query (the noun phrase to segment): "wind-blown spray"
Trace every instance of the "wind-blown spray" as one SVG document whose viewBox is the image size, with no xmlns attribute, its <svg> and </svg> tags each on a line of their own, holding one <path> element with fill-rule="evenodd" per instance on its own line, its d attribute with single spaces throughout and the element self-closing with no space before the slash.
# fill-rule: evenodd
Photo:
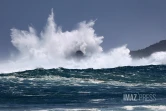
<svg viewBox="0 0 166 111">
<path fill-rule="evenodd" d="M 129 54 L 130 50 L 126 48 L 126 45 L 117 48 L 111 49 L 109 52 L 105 53 L 100 45 L 103 41 L 104 36 L 97 36 L 92 26 L 96 23 L 93 21 L 88 22 L 84 21 L 78 24 L 78 28 L 69 32 L 69 31 L 62 32 L 61 28 L 56 25 L 54 21 L 54 14 L 52 9 L 52 11 L 48 18 L 47 23 L 44 29 L 38 37 L 37 33 L 33 27 L 29 27 L 29 31 L 20 30 L 13 28 L 11 31 L 12 44 L 18 49 L 19 53 L 14 59 L 9 59 L 4 63 L 0 63 L 0 72 L 8 72 L 32 69 L 40 67 L 47 68 L 55 68 L 60 67 L 76 69 L 77 68 L 109 68 L 121 66 L 138 65 L 161 64 L 166 63 L 166 57 L 165 59 L 166 53 L 164 52 L 160 52 L 153 54 L 149 57 L 135 60 L 132 59 Z M 81 51 L 84 56 L 82 59 L 76 59 L 74 55 L 75 55 L 77 51 Z"/>
</svg>

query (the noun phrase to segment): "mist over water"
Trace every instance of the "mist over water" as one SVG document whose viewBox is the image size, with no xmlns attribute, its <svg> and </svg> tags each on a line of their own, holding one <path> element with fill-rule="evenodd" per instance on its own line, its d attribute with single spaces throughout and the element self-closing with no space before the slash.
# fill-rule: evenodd
<svg viewBox="0 0 166 111">
<path fill-rule="evenodd" d="M 54 20 L 54 16 L 53 9 L 49 16 L 45 27 L 43 31 L 39 35 L 33 27 L 29 27 L 28 31 L 16 29 L 15 28 L 11 29 L 11 40 L 12 44 L 16 47 L 19 52 L 18 54 L 13 56 L 5 61 L 0 63 L 0 73 L 7 72 L 12 72 L 25 70 L 38 68 L 40 67 L 48 69 L 49 68 L 56 68 L 61 67 L 73 69 L 96 68 L 110 68 L 122 66 L 130 66 L 149 65 L 153 64 L 154 65 L 162 64 L 166 64 L 166 52 L 158 52 L 151 55 L 150 57 L 138 59 L 132 59 L 130 55 L 130 51 L 127 47 L 127 45 L 123 45 L 119 47 L 111 49 L 107 52 L 104 52 L 100 44 L 103 42 L 104 38 L 103 36 L 98 36 L 93 28 L 95 21 L 91 21 L 87 22 L 86 21 L 80 22 L 75 30 L 62 32 L 61 28 L 57 26 Z M 76 57 L 75 54 L 78 50 L 84 53 L 84 57 L 80 58 Z"/>
</svg>

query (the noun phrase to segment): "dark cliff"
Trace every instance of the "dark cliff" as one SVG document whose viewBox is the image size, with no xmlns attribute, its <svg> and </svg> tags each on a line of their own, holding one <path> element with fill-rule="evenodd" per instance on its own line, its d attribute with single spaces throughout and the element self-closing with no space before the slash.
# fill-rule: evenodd
<svg viewBox="0 0 166 111">
<path fill-rule="evenodd" d="M 130 51 L 130 55 L 134 58 L 138 58 L 147 57 L 151 55 L 151 54 L 155 52 L 166 51 L 166 40 L 163 40 L 159 42 L 149 46 L 150 47 L 146 47 L 146 48 L 134 51 Z"/>
</svg>

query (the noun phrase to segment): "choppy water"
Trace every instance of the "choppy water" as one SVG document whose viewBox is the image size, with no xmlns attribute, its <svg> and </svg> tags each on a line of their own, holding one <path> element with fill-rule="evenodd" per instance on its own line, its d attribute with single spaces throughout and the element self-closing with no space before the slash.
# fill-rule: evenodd
<svg viewBox="0 0 166 111">
<path fill-rule="evenodd" d="M 23 110 L 48 110 L 52 111 L 56 110 L 60 111 L 67 110 L 79 110 L 83 111 L 92 110 L 96 111 L 105 110 L 109 111 L 112 110 L 158 110 L 165 111 L 166 107 L 166 65 L 160 65 L 154 66 L 150 66 L 126 67 L 122 67 L 106 69 L 66 69 L 62 68 L 54 69 L 42 69 L 42 68 L 20 72 L 0 74 L 0 109 L 4 111 L 5 110 L 16 110 L 14 111 Z M 136 95 L 137 97 L 130 100 L 126 100 L 125 94 Z M 140 95 L 144 94 L 144 98 Z"/>
</svg>

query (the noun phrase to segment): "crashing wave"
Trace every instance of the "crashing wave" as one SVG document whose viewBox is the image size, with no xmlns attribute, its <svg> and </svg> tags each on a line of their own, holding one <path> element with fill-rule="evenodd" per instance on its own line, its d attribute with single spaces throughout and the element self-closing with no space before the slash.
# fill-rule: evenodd
<svg viewBox="0 0 166 111">
<path fill-rule="evenodd" d="M 120 47 L 111 49 L 107 52 L 104 52 L 101 46 L 102 41 L 103 42 L 104 36 L 98 36 L 93 28 L 95 21 L 86 22 L 84 21 L 79 23 L 77 28 L 71 31 L 67 31 L 63 32 L 60 27 L 58 27 L 54 21 L 54 14 L 52 9 L 52 11 L 48 18 L 47 23 L 43 31 L 39 35 L 33 27 L 29 27 L 29 31 L 21 30 L 13 28 L 11 31 L 12 44 L 14 45 L 19 52 L 18 54 L 10 58 L 4 62 L 0 64 L 0 72 L 9 72 L 26 70 L 30 69 L 34 69 L 38 67 L 42 67 L 46 69 L 51 68 L 56 68 L 61 67 L 74 69 L 95 68 L 111 68 L 121 66 L 132 66 L 147 65 L 154 64 L 152 65 L 161 64 L 166 64 L 166 52 L 159 52 L 155 53 L 148 57 L 139 59 L 133 59 L 130 55 L 130 50 L 124 45 Z"/>
</svg>

